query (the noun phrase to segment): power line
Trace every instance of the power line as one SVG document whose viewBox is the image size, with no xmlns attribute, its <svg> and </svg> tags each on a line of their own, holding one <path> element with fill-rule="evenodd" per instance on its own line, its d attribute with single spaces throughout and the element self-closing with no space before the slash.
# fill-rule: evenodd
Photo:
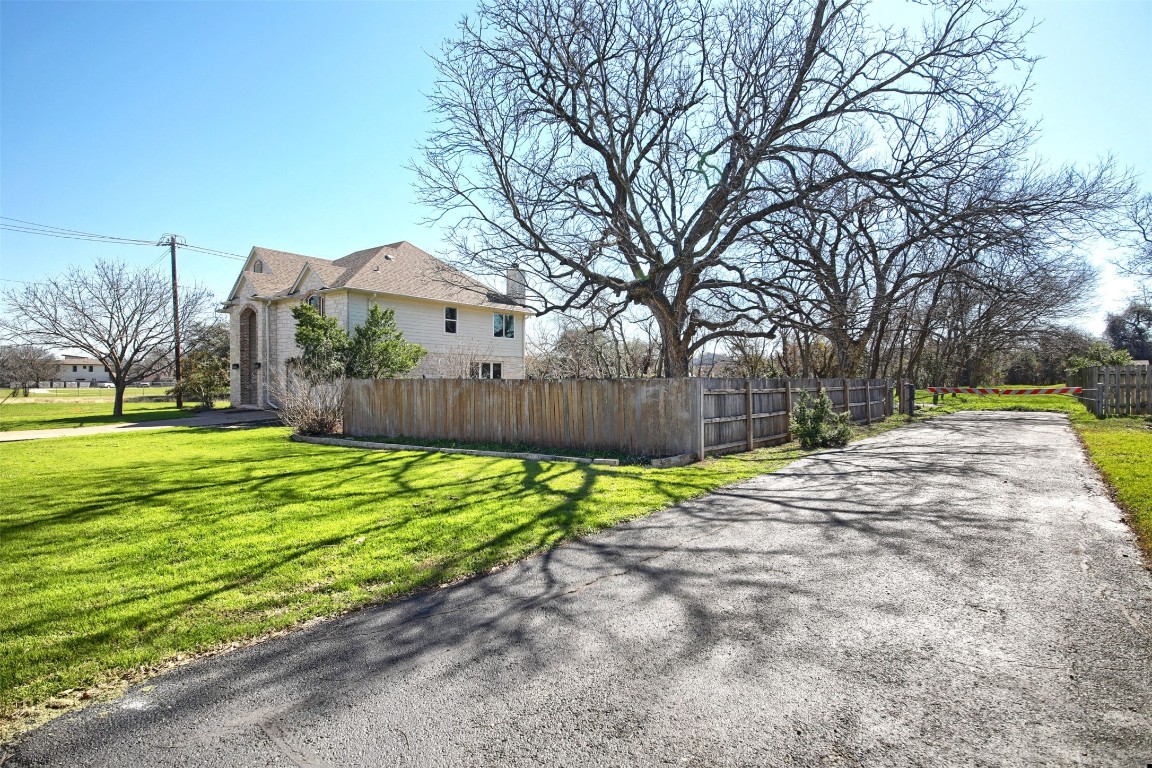
<svg viewBox="0 0 1152 768">
<path fill-rule="evenodd" d="M 152 246 L 156 244 L 150 241 L 95 235 L 72 235 L 49 230 L 42 230 L 0 223 L 0 229 L 13 232 L 52 237 L 60 239 L 68 239 L 95 242 L 101 242 L 125 245 L 145 245 Z"/>
<path fill-rule="evenodd" d="M 185 249 L 210 255 L 214 255 L 236 260 L 247 260 L 246 256 L 193 245 L 184 244 L 180 246 Z"/>
<path fill-rule="evenodd" d="M 118 244 L 155 246 L 160 245 L 168 245 L 167 241 L 159 243 L 150 240 L 104 235 L 12 218 L 0 216 L 0 229 L 21 233 L 65 239 Z M 247 257 L 241 255 L 200 246 L 177 243 L 180 247 L 200 253 L 238 260 L 245 260 Z"/>
<path fill-rule="evenodd" d="M 34 232 L 54 232 L 66 235 L 89 237 L 104 239 L 123 240 L 131 240 L 135 242 L 148 242 L 141 239 L 123 238 L 116 236 L 99 235 L 94 233 L 42 224 L 14 218 L 0 216 L 0 220 L 2 220 L 15 223 L 3 226 L 25 229 L 29 229 Z"/>
</svg>

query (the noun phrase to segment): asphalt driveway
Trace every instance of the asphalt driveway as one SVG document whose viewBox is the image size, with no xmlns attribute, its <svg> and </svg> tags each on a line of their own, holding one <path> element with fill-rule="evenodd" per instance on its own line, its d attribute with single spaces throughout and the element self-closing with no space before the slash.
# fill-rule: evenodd
<svg viewBox="0 0 1152 768">
<path fill-rule="evenodd" d="M 123 699 L 62 718 L 26 737 L 9 759 L 15 765 L 343 766 L 602 765 L 1144 765 L 1152 760 L 1152 578 L 1062 415 L 1033 413 L 963 413 L 883 434 L 567 546 L 475 581 L 330 621 L 225 657 L 197 662 L 130 691 Z"/>
</svg>

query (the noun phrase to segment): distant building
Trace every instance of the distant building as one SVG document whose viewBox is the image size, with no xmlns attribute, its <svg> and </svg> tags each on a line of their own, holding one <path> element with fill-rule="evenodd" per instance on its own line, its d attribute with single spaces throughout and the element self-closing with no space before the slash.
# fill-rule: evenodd
<svg viewBox="0 0 1152 768">
<path fill-rule="evenodd" d="M 74 383 L 108 382 L 112 380 L 109 371 L 99 360 L 89 357 L 64 354 L 58 364 L 59 373 L 55 380 Z"/>
<path fill-rule="evenodd" d="M 396 321 L 406 340 L 424 346 L 429 354 L 409 376 L 456 378 L 524 378 L 524 321 L 532 313 L 523 307 L 524 279 L 518 269 L 508 269 L 505 294 L 489 288 L 406 241 L 363 250 L 333 261 L 254 246 L 222 310 L 230 316 L 231 405 L 269 405 L 271 376 L 284 373 L 287 360 L 300 354 L 295 342 L 294 306 L 307 302 L 351 332 L 366 320 L 371 304 L 394 310 Z"/>
</svg>

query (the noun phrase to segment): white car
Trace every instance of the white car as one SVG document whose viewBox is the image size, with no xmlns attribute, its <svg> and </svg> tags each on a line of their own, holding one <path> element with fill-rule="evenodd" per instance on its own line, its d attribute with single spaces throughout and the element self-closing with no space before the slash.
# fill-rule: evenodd
<svg viewBox="0 0 1152 768">
<path fill-rule="evenodd" d="M 93 385 L 97 388 L 115 388 L 115 384 L 111 382 L 98 382 Z"/>
</svg>

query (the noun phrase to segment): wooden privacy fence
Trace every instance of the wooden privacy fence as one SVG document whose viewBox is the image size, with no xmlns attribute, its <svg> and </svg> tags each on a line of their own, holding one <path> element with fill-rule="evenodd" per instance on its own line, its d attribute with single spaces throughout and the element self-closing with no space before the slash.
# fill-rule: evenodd
<svg viewBox="0 0 1152 768">
<path fill-rule="evenodd" d="M 894 383 L 886 380 L 848 379 L 703 379 L 703 444 L 705 453 L 721 453 L 746 450 L 792 440 L 791 415 L 796 398 L 801 391 L 816 395 L 822 390 L 828 394 L 837 412 L 850 411 L 853 423 L 869 423 L 893 414 Z"/>
<path fill-rule="evenodd" d="M 1098 416 L 1125 414 L 1152 414 L 1152 374 L 1148 365 L 1128 365 L 1124 366 L 1092 366 L 1070 375 L 1067 384 L 1081 387 L 1082 391 L 1078 398 L 1091 411 Z"/>
<path fill-rule="evenodd" d="M 847 379 L 815 380 L 686 378 L 629 380 L 559 380 L 387 379 L 348 381 L 344 410 L 344 433 L 350 436 L 377 436 L 451 440 L 472 443 L 522 444 L 542 449 L 568 449 L 617 452 L 636 456 L 677 456 L 745 450 L 790 439 L 790 413 L 796 393 L 826 390 L 838 411 L 850 410 L 853 422 L 864 423 L 892 414 L 892 384 L 888 381 Z"/>
</svg>

